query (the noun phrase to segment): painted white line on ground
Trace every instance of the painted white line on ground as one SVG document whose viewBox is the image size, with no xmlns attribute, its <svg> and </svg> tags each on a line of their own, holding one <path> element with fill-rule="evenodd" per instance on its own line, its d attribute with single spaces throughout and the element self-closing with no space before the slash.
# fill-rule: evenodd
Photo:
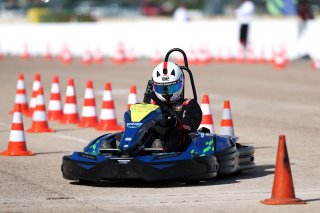
<svg viewBox="0 0 320 213">
<path fill-rule="evenodd" d="M 68 140 L 75 141 L 86 144 L 90 143 L 88 142 L 90 141 L 74 137 L 60 134 L 58 133 L 54 133 L 56 134 L 52 134 L 52 136 L 59 138 Z"/>
</svg>

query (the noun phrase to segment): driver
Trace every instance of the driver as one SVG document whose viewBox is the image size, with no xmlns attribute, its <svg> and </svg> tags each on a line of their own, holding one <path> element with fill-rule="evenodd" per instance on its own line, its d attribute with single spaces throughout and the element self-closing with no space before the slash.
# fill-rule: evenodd
<svg viewBox="0 0 320 213">
<path fill-rule="evenodd" d="M 159 148 L 164 146 L 165 151 L 170 152 L 179 151 L 187 146 L 187 138 L 188 134 L 197 130 L 202 120 L 202 112 L 200 107 L 196 100 L 192 99 L 185 99 L 183 94 L 184 86 L 184 76 L 182 71 L 179 66 L 171 62 L 162 62 L 153 71 L 152 76 L 152 80 L 149 81 L 144 97 L 144 103 L 154 103 L 160 106 L 162 110 L 163 118 L 160 124 L 165 128 L 163 135 L 164 144 L 158 144 L 155 146 Z M 150 94 L 155 94 L 157 98 L 156 100 L 150 99 Z M 167 107 L 161 107 L 163 105 Z"/>
</svg>

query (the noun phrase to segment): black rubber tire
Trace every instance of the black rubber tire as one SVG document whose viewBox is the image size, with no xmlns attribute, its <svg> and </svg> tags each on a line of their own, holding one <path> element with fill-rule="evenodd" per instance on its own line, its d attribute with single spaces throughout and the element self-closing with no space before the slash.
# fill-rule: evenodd
<svg viewBox="0 0 320 213">
<path fill-rule="evenodd" d="M 200 180 L 186 180 L 184 181 L 186 185 L 198 185 L 200 182 Z"/>
</svg>

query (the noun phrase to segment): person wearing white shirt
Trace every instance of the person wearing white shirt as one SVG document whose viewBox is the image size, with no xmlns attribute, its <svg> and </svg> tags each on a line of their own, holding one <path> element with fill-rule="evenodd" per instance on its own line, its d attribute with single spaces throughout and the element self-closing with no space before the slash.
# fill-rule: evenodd
<svg viewBox="0 0 320 213">
<path fill-rule="evenodd" d="M 236 16 L 240 25 L 240 32 L 239 37 L 240 43 L 244 46 L 242 47 L 247 48 L 249 27 L 254 15 L 255 10 L 255 6 L 253 2 L 248 0 L 241 0 L 241 4 L 240 5 L 235 11 Z"/>
<path fill-rule="evenodd" d="M 175 11 L 173 15 L 173 19 L 177 22 L 185 22 L 189 21 L 189 16 L 188 12 L 186 8 L 183 4 L 180 4 L 180 5 Z"/>
</svg>

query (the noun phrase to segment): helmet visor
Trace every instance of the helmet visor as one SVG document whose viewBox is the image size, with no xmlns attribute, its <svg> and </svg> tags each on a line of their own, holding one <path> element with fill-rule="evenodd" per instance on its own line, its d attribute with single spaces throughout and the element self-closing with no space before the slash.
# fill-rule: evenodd
<svg viewBox="0 0 320 213">
<path fill-rule="evenodd" d="M 155 92 L 162 95 L 170 95 L 175 93 L 179 91 L 182 87 L 182 82 L 183 81 L 179 80 L 175 82 L 169 83 L 156 83 L 155 81 L 153 87 Z"/>
</svg>

